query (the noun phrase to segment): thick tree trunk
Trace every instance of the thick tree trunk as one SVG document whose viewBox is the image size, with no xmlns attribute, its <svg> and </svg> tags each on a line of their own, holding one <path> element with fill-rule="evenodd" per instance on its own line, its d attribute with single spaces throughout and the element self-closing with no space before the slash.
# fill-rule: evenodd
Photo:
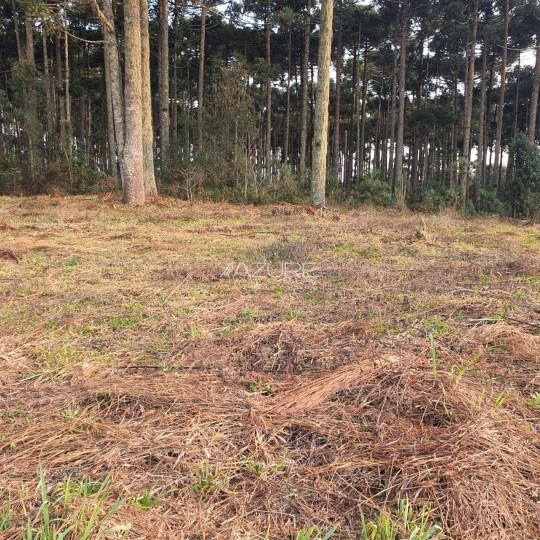
<svg viewBox="0 0 540 540">
<path fill-rule="evenodd" d="M 399 99 L 398 122 L 396 148 L 396 158 L 395 162 L 396 178 L 396 185 L 399 190 L 401 198 L 405 196 L 405 185 L 403 173 L 404 137 L 405 97 L 406 90 L 405 86 L 406 80 L 406 53 L 408 30 L 408 0 L 403 0 L 401 7 L 401 29 L 400 52 L 399 83 Z"/>
<path fill-rule="evenodd" d="M 304 183 L 306 179 L 306 165 L 307 143 L 307 128 L 308 106 L 308 69 L 311 27 L 311 0 L 308 0 L 304 30 L 304 47 L 301 70 L 302 90 L 301 118 L 300 149 L 300 157 L 299 172 L 300 182 Z"/>
<path fill-rule="evenodd" d="M 334 126 L 333 155 L 332 153 L 332 166 L 337 179 L 339 179 L 341 171 L 340 156 L 340 130 L 341 86 L 342 50 L 342 27 L 338 27 L 336 58 L 336 98 L 335 103 Z"/>
<path fill-rule="evenodd" d="M 107 57 L 108 67 L 107 71 L 111 94 L 111 100 L 117 153 L 121 179 L 123 188 L 124 188 L 127 176 L 124 158 L 125 132 L 124 97 L 123 98 L 122 78 L 116 34 L 114 24 L 114 17 L 111 0 L 102 0 L 102 5 L 104 16 L 105 53 Z"/>
<path fill-rule="evenodd" d="M 199 152 L 202 151 L 203 129 L 204 94 L 205 55 L 206 23 L 207 1 L 203 0 L 202 4 L 201 23 L 200 47 L 199 56 L 198 90 L 197 121 L 197 143 Z"/>
<path fill-rule="evenodd" d="M 321 19 L 318 64 L 317 96 L 316 101 L 314 137 L 313 175 L 311 187 L 311 200 L 313 205 L 325 206 L 326 172 L 326 165 L 328 145 L 327 139 L 328 135 L 329 80 L 331 57 L 332 31 L 333 7 L 333 0 L 321 0 Z"/>
<path fill-rule="evenodd" d="M 169 35 L 168 12 L 168 0 L 160 0 L 159 4 L 160 14 L 160 35 L 159 58 L 159 116 L 160 138 L 160 153 L 162 168 L 167 167 L 167 162 L 169 157 L 170 145 L 170 140 L 169 131 L 170 127 L 169 104 Z"/>
<path fill-rule="evenodd" d="M 536 126 L 537 118 L 540 83 L 540 22 L 536 37 L 536 57 L 534 73 L 534 78 L 531 97 L 531 103 L 529 121 L 528 133 L 530 141 L 534 143 L 536 139 Z"/>
<path fill-rule="evenodd" d="M 151 88 L 149 27 L 148 0 L 140 0 L 140 7 L 141 59 L 142 97 L 143 146 L 144 166 L 144 181 L 145 195 L 148 197 L 155 197 L 158 195 L 154 171 L 154 162 L 153 145 L 154 141 L 152 117 L 152 109 Z M 167 134 L 169 129 L 167 125 Z"/>
<path fill-rule="evenodd" d="M 501 80 L 499 100 L 497 115 L 496 137 L 495 144 L 495 164 L 494 175 L 495 185 L 498 190 L 501 186 L 501 171 L 500 160 L 502 156 L 502 150 L 501 146 L 502 142 L 502 129 L 504 110 L 506 78 L 507 60 L 508 44 L 509 22 L 509 12 L 510 0 L 505 0 L 504 19 L 504 26 L 503 49 L 501 68 Z"/>
<path fill-rule="evenodd" d="M 143 173 L 144 169 L 143 148 L 142 76 L 141 61 L 142 56 L 141 45 L 140 19 L 141 13 L 139 0 L 124 0 L 125 44 L 125 132 L 124 158 L 125 162 L 126 176 L 123 192 L 124 203 L 131 205 L 143 205 L 145 198 Z"/>
<path fill-rule="evenodd" d="M 478 17 L 479 1 L 475 0 L 474 5 L 472 36 L 467 56 L 468 56 L 467 80 L 465 82 L 465 99 L 464 122 L 462 160 L 459 175 L 459 181 L 461 193 L 461 208 L 464 209 L 467 201 L 468 180 L 469 174 L 470 148 L 470 140 L 472 120 L 474 79 L 475 69 L 475 54 L 478 23 Z"/>
</svg>

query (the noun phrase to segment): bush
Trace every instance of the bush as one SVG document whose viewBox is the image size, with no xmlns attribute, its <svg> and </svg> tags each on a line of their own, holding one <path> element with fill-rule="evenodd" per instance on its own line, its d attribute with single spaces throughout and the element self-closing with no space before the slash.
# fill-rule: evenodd
<svg viewBox="0 0 540 540">
<path fill-rule="evenodd" d="M 460 198 L 460 191 L 459 187 L 448 188 L 439 184 L 426 184 L 421 191 L 420 201 L 419 205 L 421 209 L 430 212 L 438 212 L 444 208 L 455 207 L 459 204 Z"/>
<path fill-rule="evenodd" d="M 520 133 L 512 144 L 510 150 L 510 158 L 513 164 L 513 174 L 507 183 L 505 193 L 511 207 L 511 212 L 513 216 L 522 216 L 536 221 L 540 219 L 540 151 L 535 144 L 531 142 L 525 134 Z"/>
<path fill-rule="evenodd" d="M 390 191 L 387 183 L 376 177 L 367 177 L 356 185 L 354 195 L 354 200 L 364 204 L 370 204 L 382 207 L 388 207 L 394 205 L 394 200 Z"/>
</svg>

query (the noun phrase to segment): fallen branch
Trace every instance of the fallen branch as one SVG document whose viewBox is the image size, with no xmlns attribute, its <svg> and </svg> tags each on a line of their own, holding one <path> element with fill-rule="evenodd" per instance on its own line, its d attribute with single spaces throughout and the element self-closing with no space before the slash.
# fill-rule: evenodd
<svg viewBox="0 0 540 540">
<path fill-rule="evenodd" d="M 12 250 L 0 250 L 0 258 L 6 259 L 10 259 L 14 260 L 17 264 L 19 264 L 21 260 L 20 259 Z"/>
</svg>

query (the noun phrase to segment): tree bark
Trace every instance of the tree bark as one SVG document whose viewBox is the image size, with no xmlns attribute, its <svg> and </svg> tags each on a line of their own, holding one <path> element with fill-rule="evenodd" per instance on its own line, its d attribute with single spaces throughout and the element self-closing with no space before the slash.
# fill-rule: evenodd
<svg viewBox="0 0 540 540">
<path fill-rule="evenodd" d="M 300 147 L 300 155 L 299 174 L 300 182 L 304 183 L 306 179 L 306 165 L 307 143 L 307 128 L 308 106 L 308 69 L 311 27 L 311 0 L 308 0 L 307 5 L 306 17 L 304 29 L 304 47 L 301 70 L 302 90 L 301 118 Z"/>
<path fill-rule="evenodd" d="M 328 136 L 329 80 L 331 57 L 333 6 L 333 0 L 321 0 L 321 17 L 318 62 L 318 72 L 316 106 L 315 113 L 314 136 L 313 175 L 312 181 L 311 198 L 313 205 L 325 206 L 326 172 L 326 164 L 328 145 L 327 140 Z"/>
<path fill-rule="evenodd" d="M 148 197 L 155 197 L 158 195 L 154 171 L 154 159 L 153 148 L 154 138 L 153 134 L 152 111 L 151 88 L 149 27 L 148 0 L 140 0 L 140 9 L 141 59 L 142 97 L 142 106 L 143 138 L 144 180 L 145 195 Z M 167 134 L 169 129 L 167 125 Z"/>
<path fill-rule="evenodd" d="M 19 60 L 22 60 L 23 56 L 23 50 L 21 42 L 19 26 L 19 22 L 17 13 L 17 9 L 16 5 L 15 0 L 11 0 L 12 12 L 16 42 L 17 51 Z"/>
<path fill-rule="evenodd" d="M 405 96 L 406 90 L 405 86 L 406 80 L 406 52 L 408 29 L 408 0 L 403 0 L 401 8 L 401 29 L 400 52 L 399 83 L 399 100 L 398 121 L 395 168 L 396 174 L 396 185 L 400 192 L 402 198 L 405 194 L 405 184 L 403 174 L 404 133 L 405 101 Z"/>
<path fill-rule="evenodd" d="M 475 65 L 475 54 L 478 23 L 478 17 L 479 1 L 475 0 L 472 25 L 472 37 L 467 55 L 469 59 L 467 73 L 467 79 L 465 85 L 465 96 L 464 123 L 462 159 L 459 175 L 459 181 L 461 193 L 461 208 L 464 209 L 467 201 L 468 180 L 469 174 L 470 150 L 470 140 L 472 120 L 472 113 Z"/>
<path fill-rule="evenodd" d="M 60 134 L 60 145 L 63 149 L 66 141 L 65 130 L 65 99 L 63 91 L 63 81 L 62 56 L 60 36 L 58 32 L 55 36 L 56 62 L 56 87 L 58 94 L 58 119 Z"/>
<path fill-rule="evenodd" d="M 360 133 L 358 139 L 359 152 L 358 153 L 358 178 L 363 177 L 365 156 L 365 130 L 366 110 L 367 104 L 366 100 L 367 88 L 367 72 L 368 50 L 367 45 L 364 50 L 363 74 L 362 81 L 362 104 L 360 122 Z"/>
<path fill-rule="evenodd" d="M 288 66 L 286 96 L 286 110 L 285 129 L 284 152 L 284 162 L 287 163 L 289 156 L 290 123 L 290 87 L 292 64 L 292 29 L 289 25 L 288 34 Z"/>
<path fill-rule="evenodd" d="M 141 41 L 140 22 L 141 11 L 139 0 L 124 0 L 125 44 L 125 85 L 124 89 L 125 113 L 125 136 L 124 155 L 126 174 L 123 193 L 123 202 L 129 205 L 143 205 L 145 199 L 143 174 L 144 166 L 143 152 L 142 97 Z"/>
<path fill-rule="evenodd" d="M 159 67 L 158 80 L 159 78 L 159 116 L 160 138 L 160 153 L 162 168 L 166 168 L 170 149 L 170 140 L 169 131 L 170 127 L 169 106 L 169 35 L 168 12 L 168 0 L 159 0 L 160 18 Z"/>
<path fill-rule="evenodd" d="M 271 182 L 272 178 L 272 168 L 271 164 L 272 154 L 272 101 L 271 74 L 271 23 L 270 0 L 267 0 L 266 4 L 265 21 L 266 47 L 267 79 L 267 83 L 266 87 L 267 93 L 267 111 L 266 134 L 266 178 L 267 182 Z"/>
<path fill-rule="evenodd" d="M 501 80 L 499 100 L 497 115 L 495 151 L 495 165 L 494 174 L 495 185 L 498 190 L 501 186 L 501 171 L 500 160 L 502 156 L 502 151 L 501 147 L 502 139 L 502 127 L 504 110 L 506 78 L 507 60 L 508 44 L 509 22 L 509 8 L 510 2 L 507 0 L 505 2 L 504 17 L 504 26 L 503 49 L 501 69 Z"/>
<path fill-rule="evenodd" d="M 485 148 L 484 144 L 485 130 L 486 104 L 487 98 L 487 83 L 486 79 L 487 65 L 487 50 L 488 44 L 484 43 L 482 54 L 482 67 L 481 78 L 480 101 L 479 122 L 478 141 L 479 139 L 478 150 L 478 161 L 475 179 L 475 207 L 478 209 L 480 202 L 480 187 L 485 185 Z"/>
<path fill-rule="evenodd" d="M 531 103 L 529 121 L 528 133 L 530 141 L 534 143 L 536 139 L 536 128 L 538 105 L 540 85 L 540 21 L 536 37 L 536 56 L 533 85 L 531 97 Z"/>
<path fill-rule="evenodd" d="M 336 95 L 334 121 L 334 138 L 333 143 L 332 166 L 337 179 L 339 180 L 341 170 L 340 161 L 340 127 L 341 91 L 342 47 L 342 27 L 338 27 L 336 58 Z"/>
<path fill-rule="evenodd" d="M 124 157 L 125 135 L 125 125 L 124 102 L 121 71 L 118 48 L 114 23 L 114 17 L 111 0 L 102 0 L 102 6 L 104 14 L 105 53 L 108 59 L 108 77 L 110 85 L 112 110 L 116 143 L 116 148 L 121 179 L 123 188 L 124 188 L 127 176 Z"/>
<path fill-rule="evenodd" d="M 174 0 L 173 32 L 173 65 L 172 88 L 172 109 L 171 113 L 172 130 L 171 128 L 172 135 L 173 153 L 178 157 L 178 4 L 177 0 Z"/>
<path fill-rule="evenodd" d="M 204 94 L 205 57 L 206 24 L 207 1 L 203 0 L 202 4 L 201 19 L 201 29 L 200 44 L 199 57 L 198 90 L 198 95 L 197 99 L 198 103 L 197 108 L 197 136 L 198 150 L 202 152 L 203 128 Z"/>
<path fill-rule="evenodd" d="M 393 54 L 393 65 L 392 88 L 390 130 L 390 144 L 388 164 L 388 180 L 392 195 L 395 190 L 395 175 L 396 171 L 395 166 L 395 146 L 396 124 L 397 93 L 398 56 L 397 47 L 394 47 Z"/>
</svg>

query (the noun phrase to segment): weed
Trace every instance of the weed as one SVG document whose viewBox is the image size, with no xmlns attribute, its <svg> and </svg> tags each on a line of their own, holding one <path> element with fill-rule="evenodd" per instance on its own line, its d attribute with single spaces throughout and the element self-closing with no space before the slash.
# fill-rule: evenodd
<svg viewBox="0 0 540 540">
<path fill-rule="evenodd" d="M 438 316 L 433 317 L 425 319 L 424 324 L 427 332 L 434 334 L 443 335 L 449 333 L 449 327 L 447 322 L 443 320 Z"/>
<path fill-rule="evenodd" d="M 510 394 L 510 391 L 509 391 L 505 389 L 499 395 L 496 399 L 494 404 L 494 408 L 497 409 L 501 408 Z"/>
<path fill-rule="evenodd" d="M 303 316 L 302 312 L 296 309 L 292 309 L 294 310 L 290 310 L 285 313 L 285 318 L 287 321 L 291 321 L 299 319 Z"/>
<path fill-rule="evenodd" d="M 133 317 L 124 317 L 121 316 L 117 317 L 112 317 L 110 321 L 110 326 L 112 330 L 116 330 L 122 328 L 133 328 L 138 321 L 138 319 Z"/>
<path fill-rule="evenodd" d="M 102 482 L 88 481 L 81 481 L 73 482 L 69 479 L 64 485 L 51 496 L 47 492 L 45 474 L 40 463 L 40 480 L 41 504 L 37 513 L 34 517 L 26 515 L 27 521 L 26 529 L 22 534 L 22 540 L 62 540 L 68 538 L 77 538 L 77 540 L 86 540 L 98 537 L 107 538 L 113 536 L 117 538 L 126 538 L 130 530 L 129 526 L 115 525 L 106 529 L 106 524 L 124 503 L 126 499 L 120 499 L 107 513 L 105 510 L 110 488 L 111 473 L 108 474 Z"/>
<path fill-rule="evenodd" d="M 255 476 L 271 475 L 279 471 L 283 471 L 285 468 L 285 458 L 282 458 L 279 463 L 272 464 L 268 464 L 264 461 L 255 461 L 251 455 L 248 454 L 244 456 L 244 464 Z"/>
<path fill-rule="evenodd" d="M 535 392 L 537 393 L 532 394 L 528 402 L 529 405 L 535 408 L 536 408 L 540 409 L 540 392 Z"/>
<path fill-rule="evenodd" d="M 216 481 L 220 476 L 219 472 L 212 475 L 208 462 L 206 462 L 198 468 L 197 468 L 194 479 L 196 483 L 192 485 L 193 490 L 198 494 L 201 499 L 213 493 L 222 489 L 222 485 Z M 227 483 L 227 479 L 225 479 L 225 483 Z"/>
<path fill-rule="evenodd" d="M 321 536 L 323 533 L 322 529 L 314 526 L 308 529 L 304 529 L 299 532 L 295 540 L 327 540 L 331 538 L 336 530 L 336 527 L 332 527 L 324 536 Z"/>
<path fill-rule="evenodd" d="M 250 387 L 250 391 L 254 393 L 259 393 L 264 396 L 271 396 L 274 392 L 273 386 L 269 383 L 265 377 L 261 377 L 255 382 L 251 383 Z"/>
<path fill-rule="evenodd" d="M 449 537 L 444 535 L 440 526 L 430 523 L 430 519 L 431 511 L 425 506 L 416 517 L 408 500 L 399 500 L 397 514 L 394 518 L 390 513 L 382 513 L 376 516 L 373 521 L 366 521 L 364 514 L 361 512 L 362 533 L 361 540 L 441 540 L 446 539 Z"/>
</svg>

